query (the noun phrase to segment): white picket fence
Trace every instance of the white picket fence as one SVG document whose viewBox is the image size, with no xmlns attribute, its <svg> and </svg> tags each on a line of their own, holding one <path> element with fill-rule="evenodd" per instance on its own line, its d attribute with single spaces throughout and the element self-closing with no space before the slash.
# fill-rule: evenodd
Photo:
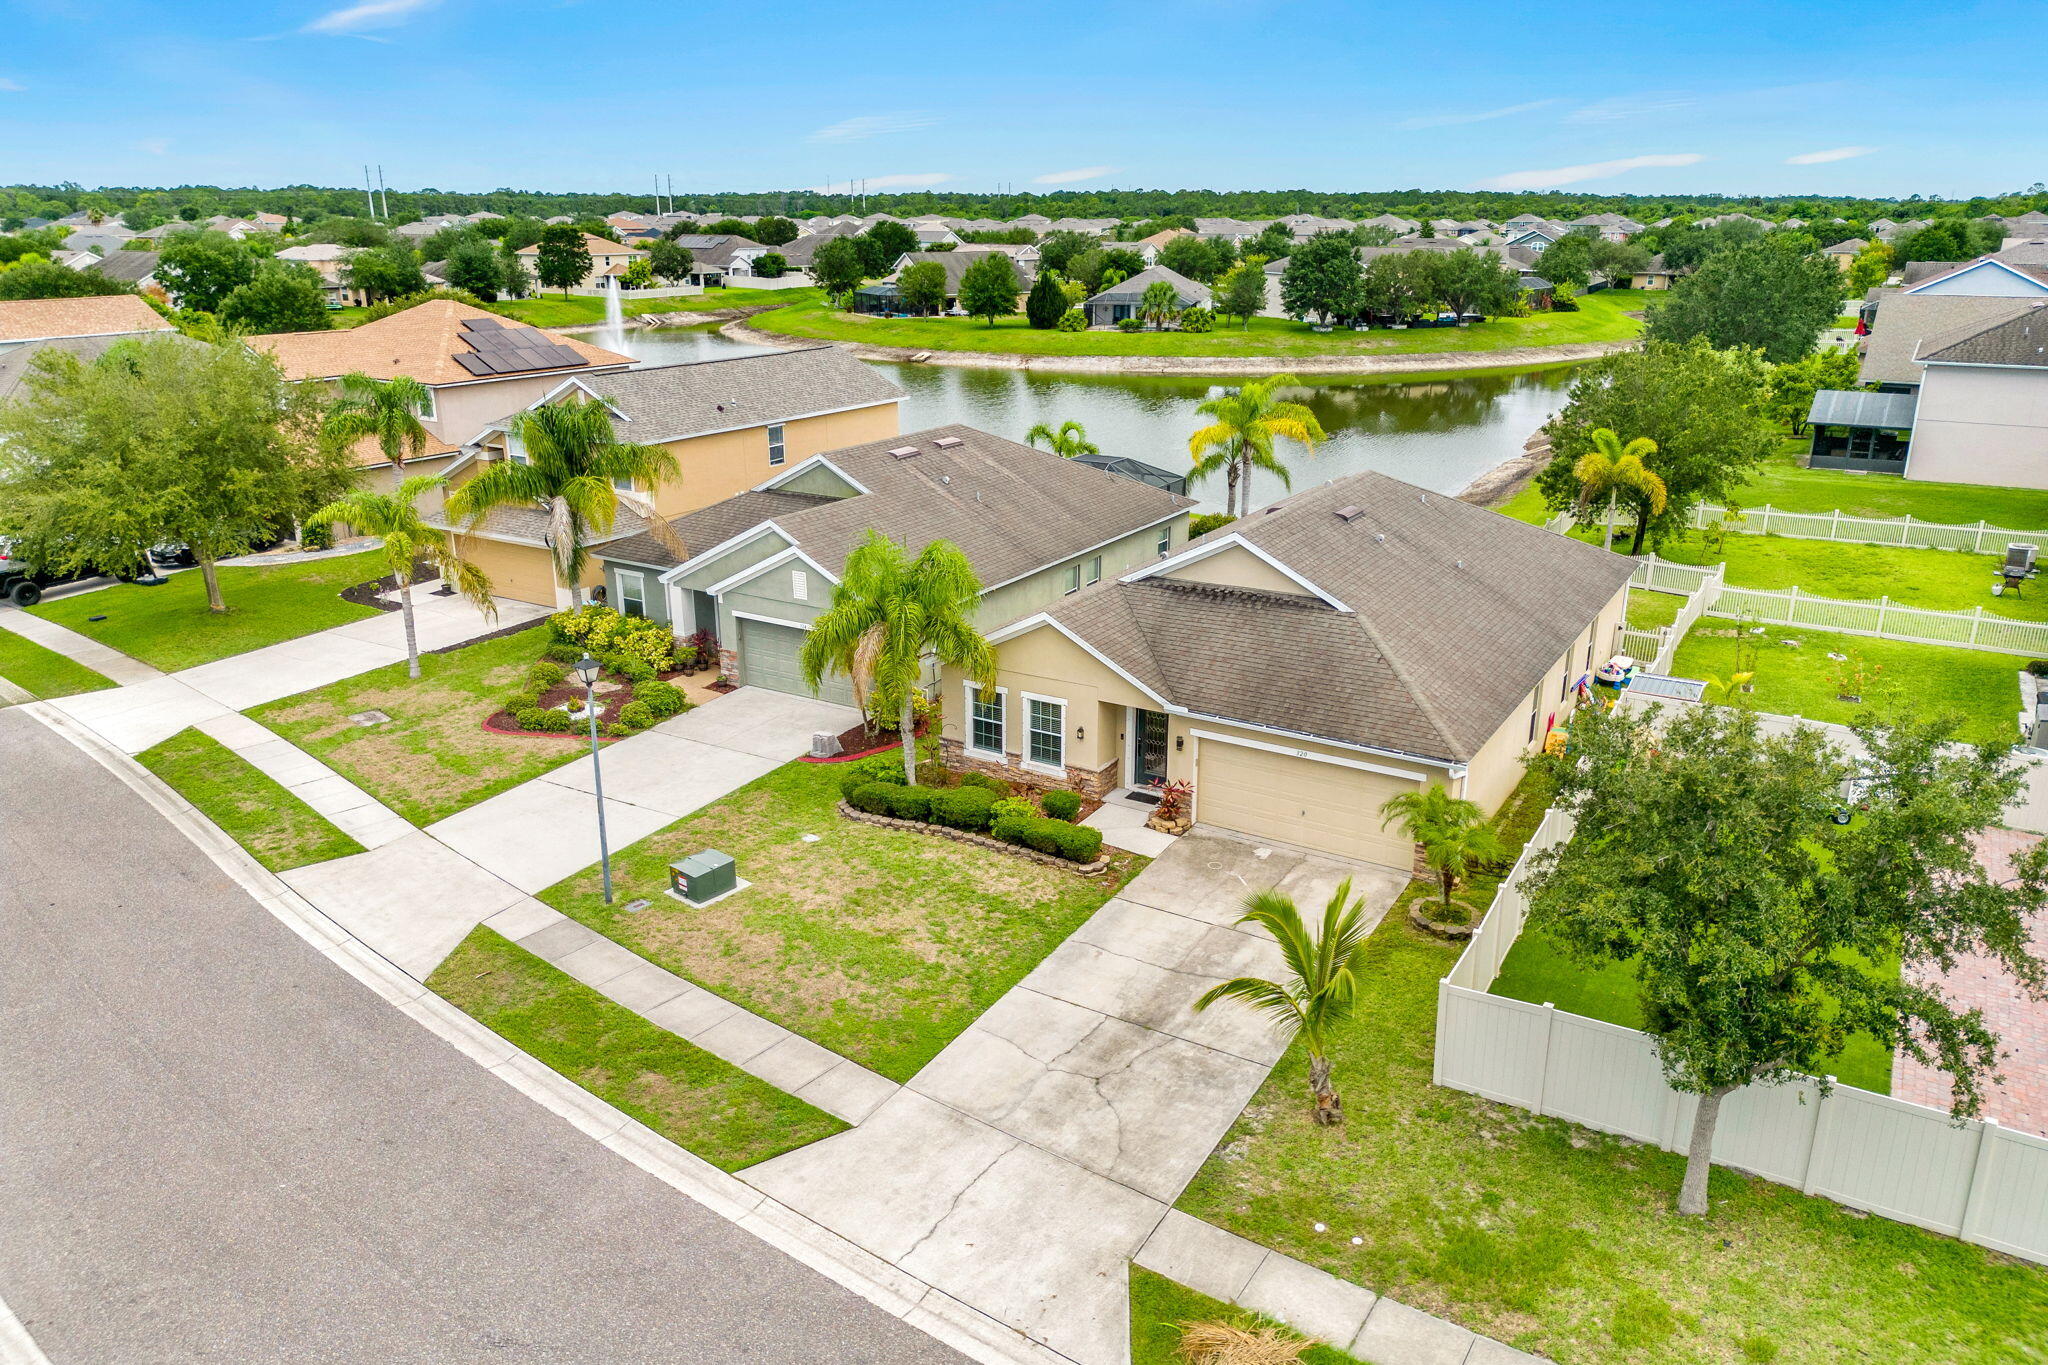
<svg viewBox="0 0 2048 1365">
<path fill-rule="evenodd" d="M 1721 589 L 1726 566 L 1717 565 L 1706 568 L 1675 564 L 1652 557 L 1639 562 L 1631 578 L 1631 587 L 1682 594 L 1687 598 L 1671 624 L 1653 629 L 1633 629 L 1624 624 L 1617 630 L 1615 650 L 1637 660 L 1647 672 L 1667 674 L 1671 671 L 1677 648 L 1687 632 L 1713 604 Z"/>
<path fill-rule="evenodd" d="M 1804 1078 L 1790 1084 L 1749 1086 L 1726 1098 L 1717 1127 L 1713 1155 L 1717 1163 L 1844 1204 L 2048 1265 L 2048 1141 L 1986 1121 L 1955 1122 L 1943 1111 L 1838 1084 L 1824 1097 L 1817 1082 Z M 1555 808 L 1547 814 L 1457 963 L 1439 985 L 1434 1083 L 1678 1152 L 1687 1146 L 1696 1100 L 1666 1084 L 1653 1040 L 1646 1034 L 1556 1009 L 1486 994 L 1524 923 L 1528 905 L 1518 889 L 1532 855 L 1570 837 L 1570 820 Z"/>
<path fill-rule="evenodd" d="M 1760 508 L 1741 509 L 1741 520 L 1728 520 L 1729 509 L 1712 503 L 1695 505 L 1689 523 L 1698 530 L 1719 519 L 1730 532 L 1880 545 L 1933 548 L 2002 555 L 2008 543 L 2026 543 L 2039 548 L 2048 547 L 2048 530 L 2017 530 L 1997 527 L 1983 521 L 1973 524 L 1952 524 L 1918 520 L 1909 515 L 1897 518 L 1853 516 L 1837 510 L 1826 513 L 1795 512 L 1772 508 L 1767 502 Z"/>
</svg>

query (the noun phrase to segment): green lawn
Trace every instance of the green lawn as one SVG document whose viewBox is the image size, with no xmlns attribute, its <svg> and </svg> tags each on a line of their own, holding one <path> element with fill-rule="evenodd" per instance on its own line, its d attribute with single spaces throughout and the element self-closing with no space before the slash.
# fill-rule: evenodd
<svg viewBox="0 0 2048 1365">
<path fill-rule="evenodd" d="M 622 298 L 622 313 L 627 317 L 676 311 L 710 311 L 728 308 L 774 306 L 815 303 L 823 297 L 817 289 L 783 289 L 710 288 L 697 295 L 649 298 Z M 605 299 L 576 295 L 549 294 L 526 299 L 506 301 L 497 305 L 498 311 L 534 326 L 563 327 L 603 323 L 605 312 Z"/>
<path fill-rule="evenodd" d="M 1935 645 L 1926 645 L 1771 625 L 1759 639 L 1753 692 L 1747 698 L 1758 710 L 1847 725 L 1870 705 L 1908 705 L 1920 712 L 1955 711 L 1966 717 L 1961 737 L 1969 742 L 2007 744 L 2016 740 L 2019 697 L 2016 674 L 2025 661 L 2017 656 Z M 1735 670 L 1733 619 L 1702 619 L 1680 644 L 1672 670 L 1676 676 L 1729 678 Z M 1830 675 L 1843 666 L 1827 658 L 1829 652 L 1861 657 L 1868 677 L 1863 704 L 1839 701 L 1837 681 Z M 1781 642 L 1799 640 L 1797 648 Z"/>
<path fill-rule="evenodd" d="M 380 552 L 275 566 L 222 568 L 218 571 L 226 612 L 209 612 L 202 577 L 197 570 L 180 571 L 155 588 L 122 583 L 28 609 L 169 673 L 379 614 L 375 609 L 341 600 L 340 590 L 380 577 L 385 571 Z"/>
<path fill-rule="evenodd" d="M 1568 1012 L 1639 1030 L 1644 1021 L 1633 963 L 1610 963 L 1589 967 L 1569 959 L 1553 941 L 1539 931 L 1525 930 L 1509 951 L 1490 993 L 1536 1004 L 1551 1003 Z M 1891 1054 L 1887 1046 L 1861 1032 L 1853 1036 L 1824 1069 L 1845 1083 L 1882 1094 L 1890 1093 Z M 1874 966 L 1852 953 L 1847 958 L 1868 972 L 1896 979 L 1899 969 L 1896 958 Z"/>
<path fill-rule="evenodd" d="M 735 1171 L 844 1130 L 845 1124 L 647 1021 L 481 925 L 427 979 L 428 988 L 545 1064 L 723 1171 Z"/>
<path fill-rule="evenodd" d="M 545 625 L 443 654 L 422 655 L 420 679 L 410 680 L 402 662 L 254 708 L 249 714 L 320 759 L 415 824 L 426 825 L 578 757 L 587 750 L 587 740 L 575 735 L 507 736 L 485 730 L 482 724 L 550 642 Z M 388 723 L 363 728 L 348 719 L 350 715 L 375 709 L 393 717 Z"/>
<path fill-rule="evenodd" d="M 1990 615 L 2033 621 L 2048 621 L 2048 585 L 2027 584 L 2021 595 L 1991 595 L 2002 556 L 1926 548 L 1893 547 L 1732 533 L 1725 536 L 1720 557 L 1727 564 L 1726 583 L 1735 586 L 1782 591 L 1796 585 L 1804 594 L 1858 601 L 1875 601 L 1883 596 L 1900 605 L 1938 611 L 1968 611 L 1980 606 Z M 1711 564 L 1717 557 L 1707 554 L 1698 538 L 1666 541 L 1657 548 L 1660 557 L 1687 564 Z"/>
<path fill-rule="evenodd" d="M 0 629 L 0 677 L 41 699 L 57 698 L 117 686 L 112 680 L 85 666 L 10 631 Z"/>
<path fill-rule="evenodd" d="M 1121 854 L 1107 873 L 1093 878 L 929 835 L 848 821 L 837 814 L 838 767 L 793 762 L 622 851 L 614 851 L 615 905 L 605 906 L 595 868 L 543 890 L 540 899 L 649 959 L 892 1079 L 905 1081 L 1108 899 L 1145 861 Z M 666 895 L 669 862 L 709 847 L 731 854 L 751 887 L 710 907 L 691 908 Z M 622 908 L 640 897 L 652 903 L 635 914 Z"/>
<path fill-rule="evenodd" d="M 1315 332 L 1308 324 L 1285 319 L 1253 318 L 1249 329 L 1223 325 L 1208 333 L 1091 331 L 1076 333 L 1032 329 L 1021 315 L 1002 319 L 991 329 L 983 320 L 962 318 L 882 318 L 840 312 L 818 299 L 757 316 L 749 321 L 757 328 L 789 335 L 919 349 L 985 351 L 1035 355 L 1260 356 L 1309 359 L 1337 356 L 1446 352 L 1484 352 L 1509 348 L 1625 340 L 1641 334 L 1641 319 L 1633 316 L 1651 301 L 1640 291 L 1604 291 L 1582 297 L 1580 310 L 1493 320 L 1461 328 Z"/>
<path fill-rule="evenodd" d="M 1414 930 L 1399 911 L 1389 913 L 1370 941 L 1355 1015 L 1330 1039 L 1335 1081 L 1346 1102 L 1347 1124 L 1333 1131 L 1310 1122 L 1304 1049 L 1293 1046 L 1179 1201 L 1185 1211 L 1428 1311 L 1569 1365 L 1718 1365 L 1746 1361 L 1828 1365 L 1850 1360 L 1897 1365 L 2003 1365 L 2034 1358 L 2048 1320 L 2048 1273 L 1975 1247 L 1725 1170 L 1713 1172 L 1709 1218 L 1681 1219 L 1671 1211 L 1683 1158 L 1430 1084 L 1438 985 L 1460 948 Z"/>
<path fill-rule="evenodd" d="M 1776 460 L 1764 467 L 1733 500 L 1743 508 L 1771 507 L 1791 511 L 1825 513 L 1839 509 L 1849 515 L 1876 517 L 1912 516 L 1917 519 L 1954 524 L 1973 524 L 1980 521 L 2013 530 L 2048 529 L 2048 490 L 1916 481 L 1896 475 L 1800 468 L 1797 461 L 1810 444 L 1807 437 L 1787 437 Z"/>
<path fill-rule="evenodd" d="M 1188 1365 L 1188 1358 L 1178 1349 L 1184 1330 L 1192 1324 L 1218 1322 L 1249 1330 L 1277 1328 L 1284 1339 L 1303 1342 L 1302 1336 L 1262 1315 L 1219 1301 L 1133 1264 L 1130 1269 L 1131 1317 L 1131 1365 Z M 1302 1365 L 1360 1365 L 1354 1357 L 1325 1344 L 1307 1344 L 1298 1358 Z"/>
<path fill-rule="evenodd" d="M 206 734 L 190 727 L 136 756 L 139 762 L 181 794 L 268 869 L 278 872 L 363 852 L 363 847 L 265 774 Z"/>
<path fill-rule="evenodd" d="M 1673 624 L 1686 599 L 1683 595 L 1632 587 L 1628 595 L 1626 617 L 1628 627 L 1639 630 L 1653 630 Z"/>
</svg>

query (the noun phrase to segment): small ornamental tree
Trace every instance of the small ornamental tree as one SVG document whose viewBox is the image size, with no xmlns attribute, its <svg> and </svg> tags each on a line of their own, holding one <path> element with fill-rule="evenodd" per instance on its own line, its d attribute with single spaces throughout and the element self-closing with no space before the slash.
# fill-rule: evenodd
<svg viewBox="0 0 2048 1365">
<path fill-rule="evenodd" d="M 330 325 L 322 279 L 310 266 L 267 259 L 259 264 L 251 281 L 234 289 L 222 302 L 218 316 L 222 322 L 250 333 L 265 333 L 324 330 Z"/>
<path fill-rule="evenodd" d="M 1055 328 L 1068 305 L 1058 274 L 1050 270 L 1041 270 L 1026 298 L 1025 313 L 1031 327 L 1042 330 Z"/>
<path fill-rule="evenodd" d="M 1645 1023 L 1669 1084 L 1698 1098 L 1677 1207 L 1685 1215 L 1705 1214 L 1715 1128 L 1723 1101 L 1744 1086 L 1820 1074 L 1856 1032 L 1950 1075 L 1956 1117 L 1977 1113 L 2001 1047 L 1979 1012 L 1947 997 L 1931 972 L 1875 973 L 1862 964 L 1899 958 L 1943 973 L 1971 954 L 1991 959 L 2032 999 L 2048 1001 L 2048 971 L 2029 951 L 2029 918 L 2048 896 L 2048 842 L 2015 857 L 2011 878 L 1993 879 L 1978 858 L 1975 842 L 2019 794 L 2024 780 L 2008 749 L 1960 746 L 1956 714 L 1889 720 L 1866 712 L 1853 728 L 1867 751 L 1857 820 L 1836 824 L 1844 786 L 1860 766 L 1812 727 L 1767 733 L 1752 712 L 1723 706 L 1696 706 L 1672 715 L 1584 709 L 1573 719 L 1571 753 L 1534 759 L 1577 824 L 1572 839 L 1534 856 L 1522 889 L 1530 904 L 1526 923 L 1580 965 L 1633 964 Z"/>
<path fill-rule="evenodd" d="M 761 278 L 780 278 L 788 272 L 788 259 L 780 252 L 767 252 L 756 259 L 753 264 L 754 273 Z"/>
<path fill-rule="evenodd" d="M 906 267 L 898 276 L 897 283 L 899 302 L 905 312 L 919 314 L 935 314 L 944 307 L 947 293 L 947 281 L 944 267 L 936 262 L 920 262 Z"/>
<path fill-rule="evenodd" d="M 835 299 L 854 290 L 871 275 L 863 253 L 851 238 L 839 237 L 825 242 L 816 249 L 810 273 L 815 281 L 829 296 Z"/>
<path fill-rule="evenodd" d="M 1775 364 L 1795 360 L 1812 352 L 1819 335 L 1839 314 L 1844 286 L 1838 268 L 1817 253 L 1789 250 L 1768 241 L 1715 252 L 1692 274 L 1675 282 L 1665 303 L 1651 312 L 1644 331 L 1651 340 L 1685 342 L 1698 336 L 1717 348 L 1754 347 Z"/>
<path fill-rule="evenodd" d="M 487 301 L 494 301 L 504 285 L 504 274 L 495 250 L 487 240 L 471 235 L 456 243 L 443 262 L 440 273 L 449 286 L 465 290 Z"/>
<path fill-rule="evenodd" d="M 592 265 L 591 254 L 583 241 L 583 233 L 571 224 L 556 224 L 545 229 L 538 239 L 535 272 L 542 287 L 560 289 L 565 297 L 569 288 L 581 284 L 589 275 Z"/>
<path fill-rule="evenodd" d="M 1347 233 L 1326 233 L 1315 237 L 1293 249 L 1281 279 L 1282 304 L 1289 315 L 1296 317 L 1314 317 L 1325 323 L 1354 307 L 1361 278 L 1361 268 L 1355 246 Z"/>
<path fill-rule="evenodd" d="M 989 253 L 967 267 L 963 273 L 959 290 L 959 300 L 962 310 L 972 316 L 985 318 L 992 328 L 996 318 L 1016 312 L 1019 283 L 1013 266 L 1008 256 L 1001 253 Z"/>
<path fill-rule="evenodd" d="M 1263 259 L 1253 257 L 1240 262 L 1219 281 L 1213 300 L 1214 311 L 1220 316 L 1239 318 L 1241 327 L 1248 329 L 1250 317 L 1262 312 L 1266 305 L 1266 278 Z"/>
<path fill-rule="evenodd" d="M 690 273 L 694 265 L 694 255 L 690 250 L 664 238 L 648 243 L 645 249 L 645 257 L 655 277 L 671 285 L 681 283 Z"/>
<path fill-rule="evenodd" d="M 355 254 L 343 268 L 343 280 L 350 288 L 360 291 L 373 300 L 398 298 L 425 291 L 428 285 L 412 250 L 395 245 L 366 249 Z"/>
</svg>

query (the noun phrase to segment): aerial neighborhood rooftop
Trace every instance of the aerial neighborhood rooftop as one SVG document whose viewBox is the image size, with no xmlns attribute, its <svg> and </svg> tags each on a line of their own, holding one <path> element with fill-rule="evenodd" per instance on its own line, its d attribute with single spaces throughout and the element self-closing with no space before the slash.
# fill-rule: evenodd
<svg viewBox="0 0 2048 1365">
<path fill-rule="evenodd" d="M 1483 190 L 1125 190 L 1109 162 L 972 192 L 938 171 L 747 194 L 656 177 L 652 193 L 402 189 L 373 164 L 343 187 L 0 188 L 0 761 L 15 1066 L 0 1073 L 21 1178 L 0 1184 L 0 1359 L 69 1361 L 415 1359 L 875 1361 L 1006 1365 L 2026 1362 L 2048 1342 L 2048 471 L 2048 195 L 1606 193 L 1608 177 L 1688 174 L 1705 153 L 1500 174 Z M 1388 124 L 1385 136 L 1506 137 L 1525 120 L 1621 124 L 1508 97 Z M 939 134 L 936 115 L 857 115 L 806 140 L 818 159 Z M 1879 153 L 1877 133 L 1766 167 L 1815 179 Z"/>
</svg>

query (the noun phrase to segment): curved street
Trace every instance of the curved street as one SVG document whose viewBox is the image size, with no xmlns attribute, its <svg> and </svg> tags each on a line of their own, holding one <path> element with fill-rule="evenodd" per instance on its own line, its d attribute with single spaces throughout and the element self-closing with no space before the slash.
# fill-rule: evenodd
<svg viewBox="0 0 2048 1365">
<path fill-rule="evenodd" d="M 25 713 L 0 710 L 0 1032 L 0 1227 L 0 1294 L 55 1365 L 342 1361 L 439 1362 L 955 1362 L 961 1357 L 661 1184 L 517 1093 L 348 978 L 269 914 L 115 776 Z"/>
</svg>

